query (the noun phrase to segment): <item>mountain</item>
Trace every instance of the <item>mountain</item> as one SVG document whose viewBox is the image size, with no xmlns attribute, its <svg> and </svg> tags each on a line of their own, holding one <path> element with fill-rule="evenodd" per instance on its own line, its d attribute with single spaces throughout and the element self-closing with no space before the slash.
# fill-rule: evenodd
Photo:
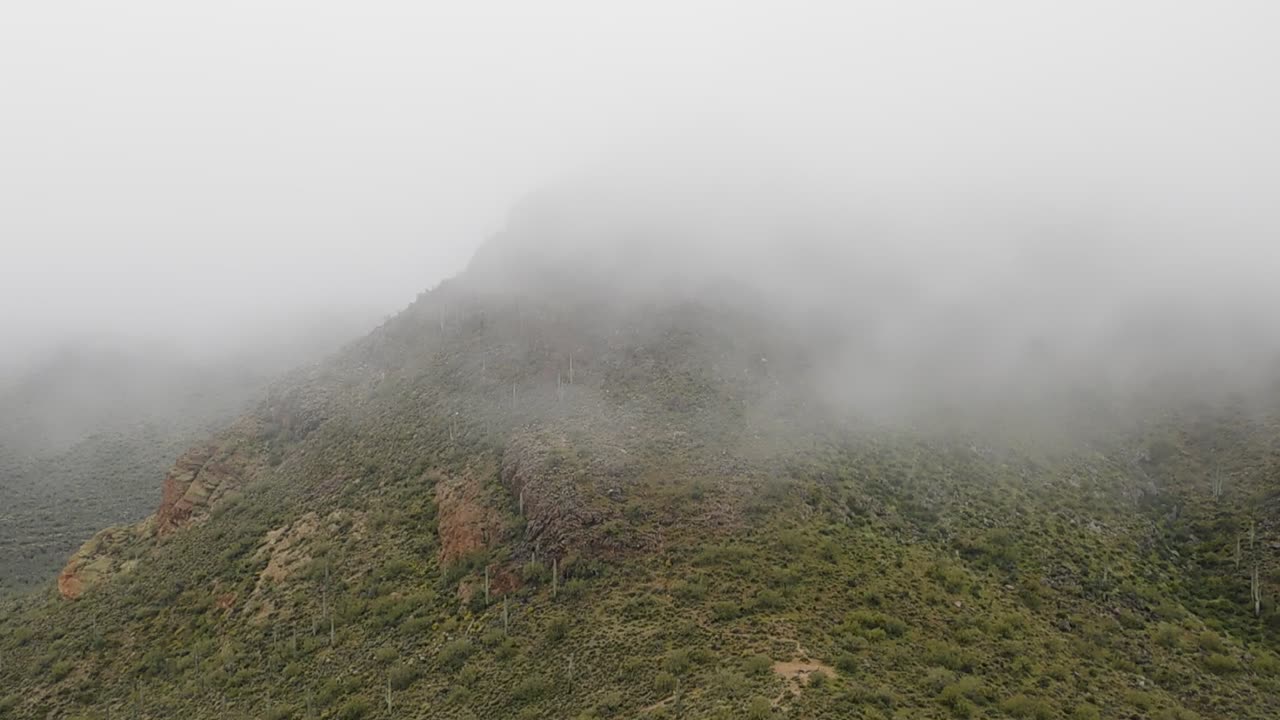
<svg viewBox="0 0 1280 720">
<path fill-rule="evenodd" d="M 855 247 L 862 260 L 795 258 L 769 244 L 697 245 L 681 229 L 639 222 L 646 213 L 576 213 L 585 203 L 539 199 L 522 209 L 461 275 L 428 292 L 362 339 L 275 382 L 253 410 L 186 450 L 168 470 L 154 515 L 98 533 L 42 589 L 0 604 L 0 712 L 15 717 L 193 717 L 1100 718 L 1268 718 L 1280 715 L 1280 395 L 1272 383 L 1249 395 L 1192 383 L 1207 366 L 1153 365 L 1157 348 L 1137 339 L 1092 365 L 1076 361 L 1092 335 L 991 333 L 1020 324 L 990 321 L 979 296 L 934 303 L 903 288 L 899 265 Z M 1029 314 L 1055 302 L 1041 287 L 1009 305 Z M 1118 357 L 1147 369 L 1141 383 L 1115 381 Z"/>
</svg>

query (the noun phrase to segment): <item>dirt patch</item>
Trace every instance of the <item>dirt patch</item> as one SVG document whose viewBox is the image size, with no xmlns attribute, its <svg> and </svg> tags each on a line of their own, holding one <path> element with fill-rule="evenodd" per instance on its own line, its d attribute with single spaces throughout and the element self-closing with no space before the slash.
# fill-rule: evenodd
<svg viewBox="0 0 1280 720">
<path fill-rule="evenodd" d="M 783 677 L 788 681 L 793 693 L 798 693 L 800 689 L 809 683 L 810 679 L 814 673 L 821 672 L 830 677 L 836 676 L 836 670 L 828 665 L 812 660 L 795 660 L 783 662 L 776 662 L 772 667 L 773 672 Z"/>
</svg>

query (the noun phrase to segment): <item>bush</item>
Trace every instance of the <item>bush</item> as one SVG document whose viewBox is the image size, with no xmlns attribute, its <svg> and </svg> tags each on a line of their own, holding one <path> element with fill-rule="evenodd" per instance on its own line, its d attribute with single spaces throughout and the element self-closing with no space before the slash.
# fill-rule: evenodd
<svg viewBox="0 0 1280 720">
<path fill-rule="evenodd" d="M 440 650 L 439 657 L 440 662 L 443 667 L 453 670 L 459 669 L 471 655 L 473 649 L 471 643 L 465 639 L 459 639 L 445 643 Z"/>
<path fill-rule="evenodd" d="M 664 665 L 667 670 L 675 674 L 680 675 L 688 672 L 691 664 L 689 650 L 685 649 L 679 649 L 668 652 L 664 660 Z"/>
<path fill-rule="evenodd" d="M 944 687 L 938 696 L 941 702 L 954 710 L 963 706 L 968 702 L 978 702 L 985 703 L 989 701 L 989 694 L 979 679 L 971 676 L 966 676 Z"/>
<path fill-rule="evenodd" d="M 1175 649 L 1181 647 L 1184 634 L 1181 628 L 1175 625 L 1168 623 L 1162 622 L 1157 625 L 1155 635 L 1155 639 L 1157 643 L 1166 648 Z"/>
<path fill-rule="evenodd" d="M 1001 709 L 1008 714 L 1016 718 L 1028 718 L 1032 720 L 1051 720 L 1055 714 L 1053 707 L 1047 701 L 1031 698 L 1021 694 L 1010 697 L 1001 703 Z"/>
<path fill-rule="evenodd" d="M 1209 630 L 1204 630 L 1198 637 L 1198 643 L 1201 649 L 1213 653 L 1223 653 L 1226 649 L 1221 636 L 1214 632 Z"/>
<path fill-rule="evenodd" d="M 1212 653 L 1204 658 L 1203 664 L 1209 671 L 1219 675 L 1230 674 L 1236 672 L 1240 669 L 1240 665 L 1236 659 L 1228 655 L 1220 653 Z"/>
<path fill-rule="evenodd" d="M 773 664 L 772 659 L 765 655 L 757 654 L 748 657 L 744 663 L 744 668 L 747 673 L 751 675 L 763 675 L 769 672 Z"/>
<path fill-rule="evenodd" d="M 552 643 L 558 642 L 566 637 L 569 629 L 569 622 L 562 616 L 556 616 L 549 622 L 547 630 L 547 640 Z"/>
<path fill-rule="evenodd" d="M 929 663 L 959 672 L 971 672 L 976 662 L 971 655 L 960 648 L 940 640 L 931 640 L 926 645 L 925 657 Z"/>
<path fill-rule="evenodd" d="M 717 620 L 724 621 L 731 620 L 737 617 L 740 613 L 740 608 L 738 603 L 727 601 L 712 603 L 711 609 L 713 617 Z"/>
<path fill-rule="evenodd" d="M 362 698 L 356 698 L 344 704 L 337 714 L 338 720 L 358 720 L 368 715 L 371 709 L 370 703 L 366 700 Z"/>
<path fill-rule="evenodd" d="M 1072 720 L 1100 720 L 1101 716 L 1098 708 L 1091 704 L 1086 703 L 1077 706 L 1072 715 Z"/>
<path fill-rule="evenodd" d="M 668 694 L 673 693 L 677 685 L 677 681 L 674 675 L 666 671 L 661 671 L 655 676 L 654 685 L 656 691 L 661 694 Z"/>
<path fill-rule="evenodd" d="M 768 699 L 760 696 L 755 696 L 749 702 L 746 715 L 749 720 L 766 720 L 772 716 L 773 712 L 772 705 Z"/>
<path fill-rule="evenodd" d="M 526 678 L 516 685 L 512 692 L 513 699 L 523 704 L 531 703 L 539 699 L 546 693 L 548 686 L 547 682 L 540 676 L 535 675 Z"/>
<path fill-rule="evenodd" d="M 622 695 L 615 691 L 609 691 L 603 695 L 596 705 L 597 712 L 602 716 L 613 716 L 622 708 L 624 701 Z"/>
<path fill-rule="evenodd" d="M 1273 677 L 1280 676 L 1280 658 L 1274 655 L 1268 654 L 1261 654 L 1256 657 L 1253 662 L 1253 670 L 1260 675 Z"/>
<path fill-rule="evenodd" d="M 390 670 L 388 674 L 389 681 L 393 689 L 398 690 L 404 690 L 411 686 L 418 677 L 418 671 L 415 667 L 399 663 L 395 663 Z"/>
</svg>

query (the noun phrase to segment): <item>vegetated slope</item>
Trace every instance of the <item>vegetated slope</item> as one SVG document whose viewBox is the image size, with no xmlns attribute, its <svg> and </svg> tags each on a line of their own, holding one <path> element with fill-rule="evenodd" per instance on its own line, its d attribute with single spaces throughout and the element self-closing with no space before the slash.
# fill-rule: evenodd
<svg viewBox="0 0 1280 720">
<path fill-rule="evenodd" d="M 490 276 L 481 262 L 323 364 L 280 381 L 256 410 L 183 456 L 169 473 L 159 511 L 145 523 L 104 531 L 71 561 L 57 585 L 6 604 L 0 616 L 0 708 L 12 716 L 553 718 L 1140 717 L 1270 718 L 1280 713 L 1280 616 L 1276 609 L 1280 453 L 1274 404 L 1184 406 L 1123 422 L 1081 400 L 1075 411 L 1100 420 L 1053 436 L 1025 423 L 877 425 L 827 405 L 824 384 L 811 382 L 825 346 L 794 324 L 780 323 L 747 299 L 633 294 L 587 275 Z"/>
<path fill-rule="evenodd" d="M 302 360 L 310 360 L 317 349 L 335 347 L 348 330 L 345 320 L 320 332 L 294 328 L 247 351 L 195 359 L 173 348 L 102 341 L 79 341 L 31 361 L 31 368 L 13 378 L 0 379 L 0 595 L 35 588 L 57 573 L 69 554 L 104 526 L 137 521 L 155 510 L 165 473 L 182 451 L 232 420 L 261 396 L 269 380 Z"/>
</svg>

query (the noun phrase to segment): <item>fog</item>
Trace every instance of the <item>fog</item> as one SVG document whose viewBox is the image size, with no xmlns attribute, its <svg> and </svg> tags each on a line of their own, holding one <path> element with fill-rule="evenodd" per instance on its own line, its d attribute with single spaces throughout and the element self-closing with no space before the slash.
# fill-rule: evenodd
<svg viewBox="0 0 1280 720">
<path fill-rule="evenodd" d="M 1276 306 L 1276 201 L 1280 175 L 1277 9 L 1273 3 L 1124 2 L 844 3 L 652 2 L 623 7 L 602 3 L 223 2 L 207 6 L 128 0 L 22 4 L 0 11 L 0 309 L 5 364 L 85 336 L 167 342 L 206 356 L 276 341 L 301 324 L 372 325 L 466 265 L 482 242 L 525 213 L 566 206 L 576 247 L 644 228 L 643 253 L 600 245 L 603 273 L 646 259 L 704 278 L 706 270 L 813 304 L 833 277 L 876 283 L 879 342 L 914 358 L 937 357 L 937 328 L 968 326 L 967 341 L 987 349 L 972 361 L 995 377 L 1052 327 L 1058 361 L 1072 367 L 1122 353 L 1123 340 L 1159 327 L 1161 338 L 1106 372 L 1143 372 L 1153 354 L 1195 356 L 1224 375 L 1259 368 L 1273 348 L 1266 311 Z"/>
</svg>

